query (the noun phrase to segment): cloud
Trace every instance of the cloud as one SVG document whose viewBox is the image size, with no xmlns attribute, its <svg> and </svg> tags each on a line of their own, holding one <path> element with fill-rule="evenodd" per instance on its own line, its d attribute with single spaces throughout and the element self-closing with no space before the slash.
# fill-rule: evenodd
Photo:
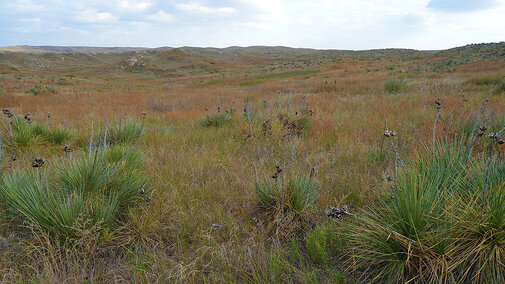
<svg viewBox="0 0 505 284">
<path fill-rule="evenodd" d="M 173 22 L 175 19 L 175 17 L 161 10 L 157 12 L 158 13 L 147 16 L 147 19 L 151 21 L 163 23 Z"/>
<path fill-rule="evenodd" d="M 119 4 L 120 7 L 125 10 L 132 11 L 142 11 L 152 6 L 152 4 L 151 2 L 143 1 L 120 1 Z"/>
<path fill-rule="evenodd" d="M 222 47 L 234 45 L 284 45 L 298 47 L 349 49 L 361 49 L 391 47 L 407 47 L 421 49 L 440 49 L 475 42 L 502 41 L 505 28 L 505 0 L 483 0 L 479 1 L 459 0 L 354 0 L 350 1 L 314 0 L 109 0 L 0 0 L 5 2 L 0 10 L 0 45 L 28 44 L 35 45 L 90 45 L 113 46 L 211 46 Z"/>
<path fill-rule="evenodd" d="M 497 1 L 493 0 L 430 0 L 427 7 L 432 9 L 437 10 L 448 12 L 464 12 L 480 10 L 488 9 L 493 7 L 497 5 Z"/>
<path fill-rule="evenodd" d="M 218 8 L 205 6 L 198 2 L 188 2 L 190 3 L 179 4 L 175 4 L 176 8 L 182 11 L 188 12 L 191 13 L 214 14 L 230 14 L 235 12 L 235 9 L 230 7 L 216 7 Z"/>
<path fill-rule="evenodd" d="M 77 13 L 76 18 L 77 21 L 84 22 L 91 22 L 89 23 L 98 22 L 108 22 L 113 21 L 116 19 L 115 18 L 111 13 L 107 12 L 99 12 L 95 9 L 87 9 L 81 11 Z"/>
</svg>

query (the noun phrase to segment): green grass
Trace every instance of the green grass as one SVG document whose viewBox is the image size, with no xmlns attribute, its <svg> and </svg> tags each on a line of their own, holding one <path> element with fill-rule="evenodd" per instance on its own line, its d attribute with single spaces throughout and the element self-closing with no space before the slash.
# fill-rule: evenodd
<svg viewBox="0 0 505 284">
<path fill-rule="evenodd" d="M 313 206 L 319 195 L 320 189 L 317 181 L 308 179 L 309 177 L 301 175 L 293 175 L 288 178 L 283 188 L 281 177 L 275 179 L 271 178 L 266 178 L 262 181 L 256 183 L 255 189 L 258 199 L 259 206 L 268 210 L 279 209 L 283 210 L 285 209 L 295 213 L 300 214 L 304 211 Z"/>
<path fill-rule="evenodd" d="M 210 127 L 219 128 L 230 123 L 231 123 L 232 120 L 230 115 L 226 113 L 216 113 L 214 114 L 206 114 L 200 123 L 203 127 L 207 127 L 208 128 Z"/>
<path fill-rule="evenodd" d="M 144 122 L 140 120 L 136 119 L 131 119 L 131 118 L 123 121 L 119 121 L 108 126 L 108 128 L 106 140 L 109 145 L 118 144 L 125 144 L 134 142 L 138 138 L 143 134 Z M 105 135 L 105 130 L 103 130 L 103 135 Z M 99 141 L 103 141 L 102 137 Z"/>
<path fill-rule="evenodd" d="M 386 92 L 391 93 L 395 93 L 400 92 L 406 90 L 407 86 L 405 80 L 406 79 L 388 79 L 388 80 L 384 82 L 383 88 Z"/>
<path fill-rule="evenodd" d="M 239 87 L 247 87 L 259 85 L 264 83 L 271 79 L 285 79 L 293 77 L 311 75 L 316 74 L 322 72 L 319 70 L 295 70 L 293 71 L 267 74 L 253 77 L 242 81 L 233 83 L 234 86 Z M 217 83 L 213 81 L 212 84 Z"/>
</svg>

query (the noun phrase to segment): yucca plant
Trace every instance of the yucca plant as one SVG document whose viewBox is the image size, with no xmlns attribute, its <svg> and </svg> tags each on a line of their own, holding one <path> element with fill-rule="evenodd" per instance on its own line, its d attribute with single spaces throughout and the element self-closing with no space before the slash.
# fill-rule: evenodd
<svg viewBox="0 0 505 284">
<path fill-rule="evenodd" d="M 123 149 L 123 156 L 117 161 L 109 157 L 116 155 L 118 150 L 113 147 L 108 150 L 97 151 L 91 155 L 84 154 L 78 155 L 76 160 L 64 160 L 53 162 L 53 169 L 39 170 L 41 175 L 28 171 L 15 172 L 12 176 L 4 177 L 0 184 L 0 193 L 1 201 L 11 214 L 14 219 L 27 219 L 38 227 L 63 239 L 76 237 L 76 222 L 84 217 L 87 223 L 98 225 L 104 229 L 113 230 L 118 217 L 122 216 L 127 210 L 141 201 L 140 189 L 144 193 L 145 178 L 140 171 L 140 158 L 126 158 L 135 151 L 127 151 Z"/>
<path fill-rule="evenodd" d="M 451 229 L 451 223 L 448 215 L 452 210 L 452 196 L 461 192 L 466 176 L 466 172 L 463 166 L 464 155 L 464 145 L 448 141 L 439 143 L 431 152 L 429 147 L 423 147 L 425 151 L 418 154 L 405 171 L 400 171 L 396 178 L 384 185 L 377 204 L 373 206 L 370 212 L 366 213 L 364 218 L 356 219 L 349 223 L 350 242 L 353 249 L 352 253 L 355 269 L 372 269 L 367 273 L 372 281 L 383 282 L 401 282 L 410 281 L 433 282 L 446 281 L 452 277 L 448 270 L 450 263 L 449 254 L 453 251 Z"/>
<path fill-rule="evenodd" d="M 502 185 L 491 185 L 487 201 L 482 201 L 482 195 L 477 190 L 477 194 L 471 194 L 472 198 L 462 198 L 458 200 L 457 205 L 458 210 L 454 213 L 454 219 L 453 234 L 457 236 L 457 245 L 453 255 L 454 260 L 451 268 L 462 282 L 483 283 L 502 283 L 505 278 L 505 185 L 502 181 Z M 505 179 L 503 175 L 501 180 Z"/>
<path fill-rule="evenodd" d="M 103 135 L 106 135 L 105 140 L 107 141 L 108 145 L 132 143 L 136 139 L 142 135 L 144 126 L 144 120 L 140 120 L 132 118 L 110 125 L 106 127 L 106 132 L 104 129 Z"/>
<path fill-rule="evenodd" d="M 231 117 L 229 114 L 225 113 L 217 113 L 213 114 L 206 114 L 202 120 L 200 124 L 204 127 L 214 127 L 218 128 L 223 126 L 231 122 Z"/>
<path fill-rule="evenodd" d="M 25 149 L 40 144 L 42 141 L 42 137 L 32 131 L 32 126 L 21 116 L 15 116 L 11 118 L 10 132 L 5 135 L 2 135 L 4 145 L 12 149 Z"/>
<path fill-rule="evenodd" d="M 53 128 L 49 130 L 49 132 L 46 137 L 51 143 L 58 145 L 62 145 L 69 142 L 73 135 L 73 132 L 69 129 L 66 128 L 62 126 L 58 126 Z"/>
<path fill-rule="evenodd" d="M 371 280 L 379 282 L 404 282 L 414 280 L 424 273 L 426 278 L 435 281 L 443 280 L 447 275 L 441 274 L 440 264 L 447 268 L 445 255 L 450 243 L 445 238 L 449 226 L 444 217 L 445 200 L 443 187 L 446 180 L 443 176 L 427 177 L 412 170 L 407 170 L 407 172 L 399 174 L 395 184 L 397 190 L 390 188 L 386 189 L 380 200 L 364 218 L 349 223 L 349 241 L 352 247 L 354 269 L 362 269 L 373 268 L 367 274 Z"/>
<path fill-rule="evenodd" d="M 384 90 L 390 93 L 396 93 L 405 90 L 407 87 L 406 83 L 404 79 L 398 79 L 392 78 L 385 81 L 383 86 Z"/>
<path fill-rule="evenodd" d="M 84 201 L 81 195 L 74 193 L 63 195 L 49 187 L 47 181 L 47 175 L 43 175 L 43 179 L 39 179 L 39 176 L 29 171 L 21 171 L 10 176 L 4 177 L 0 185 L 0 194 L 2 202 L 6 208 L 10 210 L 13 216 L 22 218 L 34 223 L 41 228 L 48 231 L 59 235 L 72 236 L 71 228 L 75 219 L 82 211 L 84 207 Z"/>
<path fill-rule="evenodd" d="M 255 190 L 258 197 L 259 206 L 265 209 L 277 209 L 288 210 L 299 214 L 308 208 L 312 206 L 319 196 L 320 190 L 317 182 L 310 176 L 305 176 L 301 175 L 290 175 L 284 187 L 282 185 L 282 181 L 278 180 L 280 178 L 269 178 L 265 179 L 261 182 L 257 182 L 255 186 Z"/>
</svg>

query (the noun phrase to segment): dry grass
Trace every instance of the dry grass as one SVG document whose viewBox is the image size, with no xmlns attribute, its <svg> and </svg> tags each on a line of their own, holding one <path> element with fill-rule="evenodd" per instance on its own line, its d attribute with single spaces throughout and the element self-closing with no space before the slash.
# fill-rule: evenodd
<svg viewBox="0 0 505 284">
<path fill-rule="evenodd" d="M 455 72 L 432 72 L 426 64 L 430 59 L 348 59 L 338 63 L 328 60 L 317 67 L 321 72 L 286 73 L 300 76 L 267 76 L 258 72 L 258 85 L 237 88 L 237 82 L 246 81 L 244 71 L 257 72 L 267 61 L 250 55 L 240 63 L 228 64 L 221 73 L 198 74 L 175 77 L 110 72 L 105 66 L 102 73 L 90 70 L 61 72 L 57 70 L 34 71 L 3 68 L 0 81 L 5 91 L 0 97 L 0 106 L 10 108 L 18 114 L 30 112 L 34 122 L 72 129 L 76 134 L 70 143 L 75 152 L 87 152 L 93 122 L 94 137 L 102 137 L 98 132 L 109 122 L 125 121 L 131 118 L 142 119 L 145 110 L 145 133 L 138 143 L 148 184 L 150 201 L 133 208 L 116 221 L 115 229 L 97 236 L 90 228 L 89 238 L 97 238 L 93 247 L 84 239 L 71 245 L 57 241 L 39 230 L 13 226 L 3 207 L 0 234 L 0 270 L 5 282 L 87 282 L 235 282 L 323 282 L 332 283 L 355 279 L 355 274 L 344 275 L 347 270 L 338 253 L 346 237 L 323 215 L 324 208 L 345 203 L 356 209 L 376 204 L 379 185 L 394 166 L 389 142 L 383 139 L 384 124 L 398 133 L 398 151 L 403 158 L 411 157 L 420 146 L 430 143 L 435 115 L 434 100 L 439 96 L 444 103 L 436 134 L 439 139 L 453 139 L 461 122 L 473 121 L 487 89 L 475 83 L 483 78 L 504 76 L 504 63 L 493 61 L 464 65 Z M 271 179 L 272 169 L 284 163 L 283 170 L 288 171 L 293 163 L 294 173 L 308 177 L 313 167 L 320 192 L 311 204 L 312 209 L 302 214 L 291 214 L 281 206 L 268 213 L 258 210 L 255 187 L 256 175 Z M 16 151 L 17 161 L 10 161 L 9 150 L 3 149 L 2 170 L 5 175 L 14 170 L 27 167 L 34 156 L 43 155 L 49 164 L 65 155 L 60 146 L 40 143 L 27 150 Z M 294 118 L 311 111 L 310 128 L 296 135 L 287 135 L 278 113 Z M 486 119 L 493 120 L 505 110 L 503 95 L 489 96 Z M 218 106 L 220 111 L 233 110 L 218 127 L 205 127 L 206 114 L 215 115 Z M 406 88 L 396 93 L 384 92 L 384 85 L 390 78 L 405 78 Z M 36 84 L 55 88 L 55 93 L 44 93 L 34 96 L 24 92 Z M 263 133 L 263 123 L 271 118 L 272 133 Z M 419 66 L 428 72 L 408 73 L 409 67 Z M 65 76 L 65 84 L 56 84 L 53 76 Z M 327 236 L 326 230 L 334 231 L 338 241 Z M 278 225 L 272 231 L 272 221 Z"/>
</svg>

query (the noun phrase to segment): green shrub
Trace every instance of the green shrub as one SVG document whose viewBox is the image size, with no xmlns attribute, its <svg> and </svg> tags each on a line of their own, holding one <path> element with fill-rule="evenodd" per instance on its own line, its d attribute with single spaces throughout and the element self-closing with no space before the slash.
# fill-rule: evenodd
<svg viewBox="0 0 505 284">
<path fill-rule="evenodd" d="M 326 227 L 318 226 L 311 232 L 307 233 L 305 241 L 305 246 L 308 252 L 312 259 L 319 263 L 324 264 L 328 264 L 333 251 L 337 250 L 336 249 L 337 238 L 331 227 Z"/>
<path fill-rule="evenodd" d="M 505 79 L 502 79 L 501 81 L 497 83 L 494 90 L 494 94 L 496 95 L 500 95 L 505 93 Z"/>
<path fill-rule="evenodd" d="M 384 82 L 384 84 L 383 89 L 387 92 L 391 93 L 395 93 L 406 90 L 407 87 L 405 79 L 389 79 Z"/>
<path fill-rule="evenodd" d="M 43 91 L 42 87 L 38 84 L 36 84 L 31 88 L 26 90 L 25 93 L 30 93 L 34 95 L 38 95 L 39 94 Z"/>
<path fill-rule="evenodd" d="M 206 114 L 202 121 L 201 120 L 201 125 L 204 127 L 214 127 L 218 128 L 223 126 L 231 122 L 231 117 L 229 114 L 225 113 L 217 113 L 215 114 Z"/>
</svg>

